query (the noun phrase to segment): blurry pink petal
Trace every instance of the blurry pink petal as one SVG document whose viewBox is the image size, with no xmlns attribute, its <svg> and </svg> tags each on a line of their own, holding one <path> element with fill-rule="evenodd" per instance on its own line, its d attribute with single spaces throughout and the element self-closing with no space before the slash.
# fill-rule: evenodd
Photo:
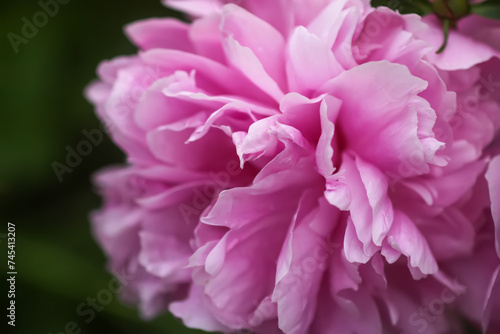
<svg viewBox="0 0 500 334">
<path fill-rule="evenodd" d="M 496 246 L 497 253 L 500 258 L 500 156 L 496 156 L 490 163 L 486 175 L 489 187 L 490 198 L 491 204 L 491 211 L 493 219 L 495 224 Z"/>
<path fill-rule="evenodd" d="M 172 19 L 148 19 L 150 20 L 139 21 L 128 25 L 125 29 L 128 36 L 137 46 L 143 50 L 146 50 L 156 48 L 168 48 L 191 52 L 193 51 L 193 47 L 188 38 L 189 29 L 189 25 L 178 20 Z"/>
</svg>

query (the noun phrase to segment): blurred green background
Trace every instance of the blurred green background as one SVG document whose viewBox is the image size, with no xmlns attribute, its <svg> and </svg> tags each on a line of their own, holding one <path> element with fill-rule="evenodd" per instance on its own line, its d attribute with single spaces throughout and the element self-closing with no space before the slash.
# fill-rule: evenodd
<svg viewBox="0 0 500 334">
<path fill-rule="evenodd" d="M 116 296 L 88 325 L 76 312 L 78 305 L 107 287 L 111 277 L 105 269 L 105 258 L 91 235 L 88 217 L 90 211 L 100 206 L 100 199 L 94 192 L 90 179 L 92 173 L 106 165 L 124 162 L 124 156 L 107 138 L 70 173 L 65 173 L 60 183 L 51 165 L 55 160 L 64 164 L 67 146 L 74 148 L 84 137 L 82 130 L 91 130 L 100 126 L 92 107 L 83 97 L 83 88 L 96 77 L 95 70 L 100 61 L 136 51 L 125 37 L 122 29 L 125 24 L 143 18 L 177 15 L 161 5 L 160 0 L 129 1 L 125 0 L 72 0 L 59 7 L 59 12 L 48 20 L 26 44 L 20 44 L 16 54 L 8 37 L 9 32 L 22 36 L 23 16 L 33 23 L 33 15 L 42 9 L 36 0 L 3 1 L 0 7 L 0 31 L 3 39 L 0 45 L 0 116 L 0 250 L 3 276 L 0 293 L 2 297 L 0 333 L 47 334 L 66 333 L 65 325 L 73 320 L 83 333 L 201 333 L 188 330 L 176 319 L 168 315 L 146 322 L 141 320 L 136 309 L 123 305 Z M 16 328 L 7 326 L 6 312 L 8 287 L 5 276 L 7 271 L 7 221 L 16 225 Z"/>
</svg>

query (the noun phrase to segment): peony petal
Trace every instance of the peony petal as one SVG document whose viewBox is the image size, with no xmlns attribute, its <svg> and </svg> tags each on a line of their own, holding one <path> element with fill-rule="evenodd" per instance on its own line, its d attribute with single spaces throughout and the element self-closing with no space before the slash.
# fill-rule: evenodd
<svg viewBox="0 0 500 334">
<path fill-rule="evenodd" d="M 164 73 L 164 76 L 169 75 L 177 71 L 184 71 L 189 73 L 194 70 L 197 74 L 198 86 L 206 92 L 214 94 L 234 94 L 241 95 L 241 92 L 245 92 L 243 95 L 256 98 L 260 101 L 267 102 L 271 100 L 266 98 L 264 94 L 247 79 L 242 75 L 219 63 L 210 59 L 197 55 L 176 50 L 155 49 L 141 52 L 140 57 L 146 65 L 151 67 L 158 72 Z"/>
<path fill-rule="evenodd" d="M 211 59 L 224 64 L 226 60 L 225 59 L 222 43 L 222 36 L 220 32 L 221 17 L 217 15 L 211 15 L 199 19 L 192 23 L 189 32 L 189 37 L 197 54 Z"/>
<path fill-rule="evenodd" d="M 277 102 L 285 95 L 276 81 L 266 72 L 264 67 L 252 50 L 248 47 L 243 46 L 231 36 L 230 36 L 225 39 L 224 47 L 226 55 L 230 63 L 236 68 L 253 83 Z"/>
<path fill-rule="evenodd" d="M 321 101 L 320 111 L 321 129 L 322 127 L 321 136 L 318 142 L 316 152 L 316 159 L 319 173 L 328 178 L 335 170 L 333 159 L 335 154 L 334 149 L 335 143 L 333 142 L 335 130 L 335 122 L 338 116 L 338 113 L 342 103 L 341 101 L 331 96 L 327 96 Z"/>
<path fill-rule="evenodd" d="M 316 300 L 324 272 L 335 248 L 327 241 L 331 232 L 335 228 L 337 211 L 324 201 L 320 201 L 319 206 L 312 210 L 308 207 L 303 205 L 299 208 L 309 213 L 297 225 L 293 225 L 288 239 L 287 248 L 283 248 L 280 258 L 287 257 L 288 267 L 286 274 L 279 276 L 273 294 L 273 299 L 278 305 L 279 327 L 283 332 L 293 334 L 305 333 L 313 320 L 316 310 Z M 313 221 L 315 225 L 324 225 L 320 234 L 315 233 L 309 226 Z"/>
<path fill-rule="evenodd" d="M 193 131 L 189 129 L 190 124 L 174 124 L 169 126 L 164 126 L 149 132 L 147 137 L 150 151 L 161 161 L 163 161 L 169 165 L 182 167 L 194 170 L 215 171 L 224 169 L 226 162 L 220 158 L 231 156 L 236 157 L 234 148 L 230 138 L 218 129 L 214 129 L 198 141 L 187 143 L 188 140 Z M 196 121 L 196 126 L 201 125 L 201 120 L 197 120 L 193 118 L 192 121 Z M 176 125 L 180 128 L 172 128 Z"/>
<path fill-rule="evenodd" d="M 406 215 L 399 211 L 395 211 L 394 222 L 391 229 L 388 234 L 387 241 L 383 248 L 390 247 L 398 251 L 402 254 L 408 257 L 408 264 L 410 268 L 416 268 L 425 275 L 436 273 L 438 269 L 437 264 L 427 242 L 414 224 Z"/>
<path fill-rule="evenodd" d="M 450 208 L 437 217 L 427 218 L 419 218 L 416 222 L 420 231 L 427 241 L 432 252 L 437 260 L 447 260 L 463 256 L 467 256 L 472 253 L 474 246 L 474 242 L 476 235 L 473 224 L 467 218 L 467 217 L 458 210 Z"/>
<path fill-rule="evenodd" d="M 179 20 L 167 18 L 168 19 L 151 19 L 140 21 L 127 25 L 125 29 L 127 35 L 133 43 L 143 50 L 147 50 L 156 48 L 173 49 L 189 52 L 193 52 L 194 50 L 188 36 L 189 30 L 189 25 Z"/>
<path fill-rule="evenodd" d="M 499 52 L 489 46 L 482 43 L 453 29 L 450 30 L 447 46 L 442 53 L 436 55 L 435 51 L 443 44 L 443 37 L 441 24 L 435 16 L 428 16 L 423 20 L 429 25 L 429 29 L 420 33 L 419 37 L 429 42 L 435 48 L 426 55 L 430 62 L 436 65 L 439 69 L 446 70 L 457 70 L 468 69 L 475 65 L 486 61 L 494 57 L 500 57 Z"/>
<path fill-rule="evenodd" d="M 490 197 L 491 205 L 491 211 L 493 219 L 495 224 L 496 246 L 497 253 L 500 258 L 500 156 L 496 156 L 489 164 L 488 169 L 486 173 L 486 178 L 488 182 L 489 188 Z"/>
<path fill-rule="evenodd" d="M 382 334 L 382 325 L 380 315 L 375 302 L 368 291 L 364 290 L 359 292 L 350 291 L 346 291 L 342 297 L 338 297 L 332 298 L 327 291 L 323 288 L 318 295 L 318 299 L 322 307 L 318 309 L 316 316 L 309 333 L 314 334 L 349 333 L 365 333 Z M 324 281 L 323 287 L 326 285 Z"/>
<path fill-rule="evenodd" d="M 189 257 L 191 253 L 190 248 L 184 242 L 174 235 L 163 236 L 144 231 L 139 234 L 141 241 L 141 251 L 139 254 L 139 263 L 144 266 L 147 271 L 156 276 L 164 278 L 174 275 L 182 275 L 182 271 L 184 270 L 189 278 L 189 272 L 183 268 L 187 267 Z"/>
<path fill-rule="evenodd" d="M 385 176 L 373 166 L 365 162 L 359 157 L 352 159 L 347 153 L 343 157 L 343 163 L 340 168 L 342 172 L 341 181 L 349 188 L 350 196 L 349 212 L 358 237 L 363 246 L 363 252 L 369 259 L 381 245 L 383 240 L 391 227 L 393 219 L 393 212 L 392 205 L 387 195 L 388 185 Z M 350 260 L 366 258 L 358 251 L 351 247 L 346 252 L 346 257 Z M 346 233 L 346 245 L 354 246 L 357 242 L 349 239 L 355 237 L 351 234 Z M 344 188 L 335 187 L 339 190 Z"/>
<path fill-rule="evenodd" d="M 339 122 L 348 147 L 355 151 L 359 156 L 375 165 L 385 172 L 400 173 L 399 168 L 409 166 L 408 174 L 404 177 L 422 174 L 428 172 L 428 163 L 425 159 L 424 147 L 418 136 L 418 116 L 417 108 L 426 103 L 416 95 L 427 87 L 426 82 L 411 75 L 405 66 L 390 63 L 383 61 L 364 64 L 347 71 L 327 83 L 322 90 L 342 100 L 342 105 L 339 115 Z M 427 112 L 435 113 L 432 109 L 425 107 Z"/>
<path fill-rule="evenodd" d="M 221 10 L 221 1 L 217 0 L 163 0 L 163 3 L 167 6 L 183 12 L 189 13 L 190 15 L 197 16 L 206 16 L 212 14 Z"/>
<path fill-rule="evenodd" d="M 172 303 L 169 308 L 174 315 L 182 319 L 185 325 L 192 328 L 198 328 L 207 331 L 226 331 L 227 327 L 223 326 L 211 313 L 208 307 L 205 307 L 203 289 L 200 287 L 192 285 L 189 296 L 186 300 Z"/>
<path fill-rule="evenodd" d="M 281 89 L 286 90 L 285 82 L 286 83 L 284 67 L 282 61 L 284 55 L 285 41 L 282 35 L 273 27 L 268 23 L 253 15 L 242 8 L 232 4 L 229 4 L 223 7 L 222 19 L 220 28 L 224 37 L 234 40 L 241 47 L 250 49 L 267 74 L 274 80 Z M 245 56 L 249 58 L 249 53 Z M 240 61 L 238 65 L 243 65 Z"/>
<path fill-rule="evenodd" d="M 296 28 L 292 35 L 288 44 L 288 51 L 287 76 L 289 80 L 289 85 L 291 90 L 307 95 L 318 89 L 325 83 L 332 78 L 337 76 L 344 70 L 326 44 L 320 40 L 317 36 L 311 33 L 304 27 L 301 26 Z"/>
<path fill-rule="evenodd" d="M 483 332 L 489 334 L 497 333 L 500 329 L 500 320 L 498 317 L 498 312 L 500 312 L 500 265 L 495 271 L 488 286 L 487 293 L 486 302 L 484 307 L 482 323 Z"/>
</svg>

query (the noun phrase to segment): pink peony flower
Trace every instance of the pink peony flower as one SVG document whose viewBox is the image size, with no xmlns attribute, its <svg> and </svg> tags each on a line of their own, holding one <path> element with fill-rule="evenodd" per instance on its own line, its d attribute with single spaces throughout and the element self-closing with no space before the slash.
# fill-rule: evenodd
<svg viewBox="0 0 500 334">
<path fill-rule="evenodd" d="M 439 22 L 433 17 L 400 14 L 385 8 L 372 8 L 367 0 L 264 1 L 166 0 L 167 5 L 185 12 L 194 19 L 190 25 L 174 19 L 151 19 L 134 23 L 125 28 L 129 37 L 141 50 L 138 55 L 114 59 L 99 66 L 100 79 L 86 90 L 115 142 L 127 153 L 128 165 L 101 172 L 95 178 L 106 204 L 91 217 L 96 236 L 109 258 L 109 268 L 133 276 L 122 295 L 127 302 L 139 304 L 142 314 L 148 318 L 168 309 L 190 327 L 227 333 L 246 330 L 261 334 L 400 333 L 463 333 L 462 318 L 488 333 L 500 332 L 500 104 L 500 23 L 474 16 L 462 19 L 442 55 L 434 54 L 442 43 Z"/>
</svg>

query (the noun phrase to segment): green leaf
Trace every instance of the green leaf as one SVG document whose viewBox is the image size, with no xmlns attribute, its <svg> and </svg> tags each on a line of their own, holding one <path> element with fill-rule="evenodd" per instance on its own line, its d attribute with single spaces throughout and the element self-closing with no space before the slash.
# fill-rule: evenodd
<svg viewBox="0 0 500 334">
<path fill-rule="evenodd" d="M 488 0 L 481 3 L 477 4 L 471 6 L 471 12 L 478 15 L 482 16 L 486 18 L 495 19 L 500 20 L 500 2 L 497 0 Z"/>
<path fill-rule="evenodd" d="M 468 15 L 470 12 L 470 5 L 468 0 L 435 0 L 433 4 L 434 13 L 439 17 L 443 19 L 449 19 L 455 21 L 463 17 Z"/>
<path fill-rule="evenodd" d="M 400 13 L 405 14 L 414 13 L 423 16 L 432 13 L 433 11 L 431 3 L 427 0 L 372 0 L 371 3 L 373 7 L 385 6 L 390 8 L 394 10 L 398 10 Z"/>
</svg>

